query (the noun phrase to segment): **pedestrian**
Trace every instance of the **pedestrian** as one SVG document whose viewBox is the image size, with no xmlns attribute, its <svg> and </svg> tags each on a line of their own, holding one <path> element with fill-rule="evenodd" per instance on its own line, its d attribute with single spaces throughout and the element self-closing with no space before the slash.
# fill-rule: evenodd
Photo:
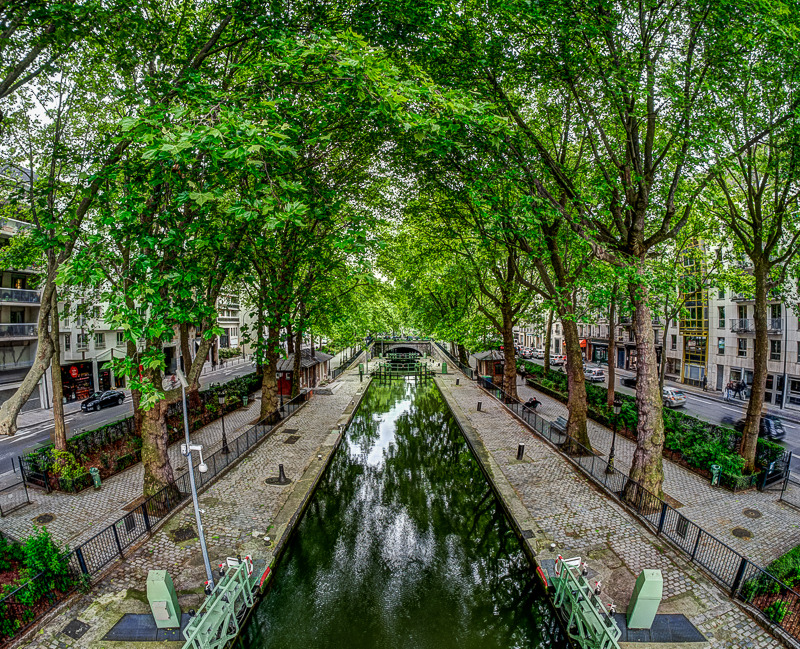
<svg viewBox="0 0 800 649">
<path fill-rule="evenodd" d="M 702 384 L 702 388 L 704 392 L 707 391 L 707 378 L 705 375 L 703 378 Z"/>
<path fill-rule="evenodd" d="M 734 399 L 738 397 L 739 398 L 741 398 L 741 382 L 737 381 L 734 385 Z"/>
<path fill-rule="evenodd" d="M 747 387 L 746 383 L 742 380 L 743 381 L 740 381 L 738 385 L 738 389 L 739 395 L 742 400 L 746 400 L 746 391 Z"/>
<path fill-rule="evenodd" d="M 726 384 L 724 398 L 725 401 L 729 401 L 731 398 L 733 390 L 733 383 L 734 382 L 730 381 Z"/>
</svg>

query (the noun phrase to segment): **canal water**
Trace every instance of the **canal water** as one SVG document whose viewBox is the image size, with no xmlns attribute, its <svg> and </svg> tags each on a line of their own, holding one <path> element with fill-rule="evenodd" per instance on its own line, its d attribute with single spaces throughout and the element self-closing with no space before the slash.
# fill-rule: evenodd
<svg viewBox="0 0 800 649">
<path fill-rule="evenodd" d="M 372 383 L 275 570 L 272 586 L 252 616 L 239 645 L 251 649 L 469 649 L 566 647 L 520 546 L 436 385 L 396 381 L 384 386 Z"/>
</svg>

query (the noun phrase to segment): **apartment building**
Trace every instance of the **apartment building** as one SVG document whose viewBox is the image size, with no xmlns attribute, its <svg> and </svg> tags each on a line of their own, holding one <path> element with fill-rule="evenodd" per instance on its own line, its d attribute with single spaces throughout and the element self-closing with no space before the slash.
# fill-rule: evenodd
<svg viewBox="0 0 800 649">
<path fill-rule="evenodd" d="M 707 295 L 707 327 L 705 336 L 697 332 L 702 327 L 684 328 L 681 321 L 668 330 L 667 373 L 670 377 L 685 383 L 700 384 L 705 376 L 708 389 L 723 390 L 729 381 L 744 381 L 747 386 L 752 386 L 755 331 L 753 314 L 754 306 L 753 296 L 727 292 L 716 288 Z M 771 294 L 768 302 L 767 333 L 769 341 L 767 387 L 764 401 L 774 407 L 800 410 L 800 322 L 795 311 L 780 300 L 777 294 Z"/>
<path fill-rule="evenodd" d="M 38 348 L 37 333 L 41 296 L 38 286 L 38 277 L 36 271 L 31 268 L 19 269 L 7 268 L 0 271 L 0 404 L 15 393 L 33 363 Z M 27 223 L 10 218 L 0 218 L 0 248 L 9 245 L 10 239 L 23 229 L 29 227 Z M 22 411 L 43 407 L 50 407 L 50 393 L 46 382 L 42 380 L 25 405 Z"/>
</svg>

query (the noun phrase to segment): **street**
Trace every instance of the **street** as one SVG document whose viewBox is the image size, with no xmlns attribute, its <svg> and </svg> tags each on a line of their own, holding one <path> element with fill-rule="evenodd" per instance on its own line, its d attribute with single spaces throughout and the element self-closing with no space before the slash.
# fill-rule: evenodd
<svg viewBox="0 0 800 649">
<path fill-rule="evenodd" d="M 15 464 L 18 457 L 29 450 L 49 441 L 54 428 L 51 411 L 39 411 L 44 417 L 43 421 L 18 428 L 16 436 L 0 438 L 0 475 L 12 470 L 12 457 Z M 122 405 L 105 408 L 96 412 L 69 411 L 65 416 L 68 438 L 76 434 L 111 423 L 132 415 L 132 402 L 126 390 L 126 400 Z M 233 364 L 221 369 L 201 375 L 200 382 L 202 386 L 218 382 L 222 383 L 255 371 L 251 362 L 244 362 L 237 364 Z"/>
<path fill-rule="evenodd" d="M 675 382 L 667 381 L 667 385 L 683 390 L 687 398 L 687 403 L 680 409 L 687 414 L 710 423 L 729 425 L 738 420 L 744 418 L 748 402 L 744 400 L 737 400 L 725 403 L 718 401 L 718 395 L 705 397 L 696 393 Z M 769 411 L 782 419 L 786 435 L 781 442 L 786 449 L 793 452 L 792 469 L 794 473 L 800 473 L 800 424 L 786 419 L 787 416 L 795 418 L 800 417 L 800 413 L 788 413 L 779 409 L 769 409 Z M 634 372 L 616 368 L 617 382 L 616 391 L 621 394 L 634 395 L 636 390 L 620 385 L 619 378 L 634 376 Z M 602 383 L 594 383 L 607 387 L 608 377 L 607 366 L 602 366 L 590 363 L 590 367 L 602 367 L 606 372 L 606 380 Z M 539 359 L 523 359 L 528 361 L 543 365 L 543 361 Z"/>
</svg>

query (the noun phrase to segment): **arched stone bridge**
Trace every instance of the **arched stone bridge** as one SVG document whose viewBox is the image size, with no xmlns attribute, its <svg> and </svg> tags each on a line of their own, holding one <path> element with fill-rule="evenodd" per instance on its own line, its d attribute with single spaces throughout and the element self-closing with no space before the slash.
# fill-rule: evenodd
<svg viewBox="0 0 800 649">
<path fill-rule="evenodd" d="M 432 341 L 384 341 L 378 340 L 374 342 L 373 351 L 373 355 L 379 354 L 382 356 L 388 353 L 416 353 L 423 355 L 432 353 Z"/>
</svg>

